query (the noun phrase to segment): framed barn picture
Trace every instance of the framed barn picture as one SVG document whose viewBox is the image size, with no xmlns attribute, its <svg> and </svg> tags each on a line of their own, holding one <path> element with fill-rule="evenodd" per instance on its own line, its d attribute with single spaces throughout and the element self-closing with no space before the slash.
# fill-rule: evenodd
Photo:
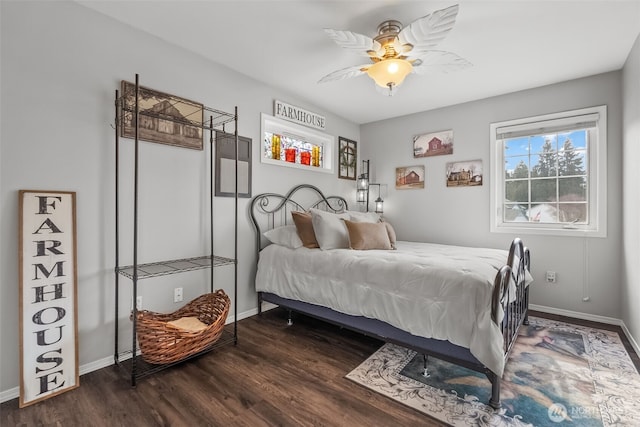
<svg viewBox="0 0 640 427">
<path fill-rule="evenodd" d="M 152 89 L 140 86 L 138 91 L 139 117 L 139 139 L 164 144 L 180 147 L 201 150 L 203 149 L 203 112 L 204 108 L 202 104 Z M 122 122 L 120 126 L 122 137 L 135 138 L 135 124 L 134 120 L 135 104 L 135 84 L 123 80 L 121 84 L 122 94 Z"/>
<path fill-rule="evenodd" d="M 24 407 L 75 388 L 79 387 L 77 307 L 77 282 L 75 192 L 19 190 L 19 274 L 20 380 L 19 406 Z"/>
<path fill-rule="evenodd" d="M 418 135 L 413 138 L 413 148 L 414 158 L 427 157 L 431 156 L 453 154 L 453 130 L 447 130 L 438 132 Z"/>
<path fill-rule="evenodd" d="M 425 167 L 421 165 L 414 166 L 398 167 L 396 169 L 396 189 L 419 189 L 424 188 L 425 182 Z"/>
</svg>

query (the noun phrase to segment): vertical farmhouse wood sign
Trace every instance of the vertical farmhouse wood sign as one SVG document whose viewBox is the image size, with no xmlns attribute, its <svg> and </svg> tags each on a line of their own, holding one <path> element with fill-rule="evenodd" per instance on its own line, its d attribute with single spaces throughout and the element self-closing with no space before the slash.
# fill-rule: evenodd
<svg viewBox="0 0 640 427">
<path fill-rule="evenodd" d="M 79 386 L 77 329 L 77 286 L 75 192 L 66 192 L 19 190 L 20 225 L 19 252 L 20 308 L 20 394 L 19 407 L 25 407 Z"/>
</svg>

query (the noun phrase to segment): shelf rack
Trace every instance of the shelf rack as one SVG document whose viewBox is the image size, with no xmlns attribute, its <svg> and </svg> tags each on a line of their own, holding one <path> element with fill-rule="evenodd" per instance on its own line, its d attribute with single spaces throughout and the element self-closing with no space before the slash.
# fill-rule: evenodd
<svg viewBox="0 0 640 427">
<path fill-rule="evenodd" d="M 237 106 L 232 113 L 202 106 L 198 113 L 198 117 L 208 117 L 208 121 L 197 121 L 184 117 L 170 117 L 152 109 L 141 110 L 139 105 L 140 93 L 139 75 L 136 74 L 133 100 L 115 91 L 115 221 L 115 337 L 114 360 L 117 365 L 129 369 L 132 387 L 136 385 L 137 380 L 153 373 L 201 355 L 219 347 L 230 344 L 237 344 L 237 330 L 238 222 L 238 120 Z M 139 153 L 139 118 L 142 116 L 166 120 L 203 129 L 203 133 L 209 132 L 210 154 L 209 172 L 210 188 L 210 253 L 204 256 L 138 264 L 138 199 L 139 194 L 138 175 Z M 131 315 L 132 327 L 132 341 L 131 348 L 123 351 L 119 347 L 119 306 L 120 276 L 130 279 L 132 283 L 133 302 L 138 298 L 138 280 L 196 270 L 219 267 L 234 264 L 234 288 L 232 300 L 234 305 L 232 332 L 225 328 L 220 338 L 210 346 L 197 353 L 171 364 L 157 365 L 146 363 L 139 354 L 137 343 L 137 307 L 134 303 Z M 219 130 L 225 132 L 225 125 L 233 122 L 235 141 L 235 188 L 234 221 L 234 257 L 230 258 L 214 255 L 214 199 L 213 195 L 214 181 L 213 171 L 215 132 Z M 120 228 L 119 224 L 120 206 L 119 194 L 120 154 L 119 149 L 121 128 L 126 114 L 130 114 L 134 124 L 134 162 L 133 251 L 133 265 L 120 266 L 119 248 L 120 244 Z M 210 291 L 214 292 L 214 274 L 211 270 L 210 279 Z M 172 98 L 173 106 L 183 101 Z"/>
</svg>

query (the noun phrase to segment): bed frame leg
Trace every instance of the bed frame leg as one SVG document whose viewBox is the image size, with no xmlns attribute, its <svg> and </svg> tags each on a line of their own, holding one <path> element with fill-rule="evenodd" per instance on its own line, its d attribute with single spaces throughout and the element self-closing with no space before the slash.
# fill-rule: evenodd
<svg viewBox="0 0 640 427">
<path fill-rule="evenodd" d="M 287 326 L 292 326 L 293 324 L 292 314 L 292 310 L 288 310 L 288 313 Z"/>
<path fill-rule="evenodd" d="M 424 354 L 423 355 L 423 371 L 422 375 L 424 378 L 428 378 L 431 376 L 429 372 L 428 371 L 428 356 Z"/>
<path fill-rule="evenodd" d="M 490 406 L 495 409 L 499 409 L 501 406 L 500 396 L 501 378 L 492 372 L 488 372 L 487 375 L 492 385 L 492 392 L 491 397 L 489 401 Z"/>
</svg>

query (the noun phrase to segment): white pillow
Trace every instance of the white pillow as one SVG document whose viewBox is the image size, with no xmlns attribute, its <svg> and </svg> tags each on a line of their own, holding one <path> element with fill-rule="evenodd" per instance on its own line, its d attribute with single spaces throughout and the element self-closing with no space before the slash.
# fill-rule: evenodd
<svg viewBox="0 0 640 427">
<path fill-rule="evenodd" d="M 317 242 L 322 250 L 342 248 L 349 248 L 349 234 L 343 219 L 348 219 L 351 217 L 346 213 L 337 214 L 315 209 L 309 209 L 312 216 L 312 223 Z"/>
<path fill-rule="evenodd" d="M 263 234 L 270 242 L 293 249 L 296 249 L 303 246 L 303 242 L 298 235 L 297 230 L 295 225 L 286 225 L 269 230 L 263 233 Z"/>
<path fill-rule="evenodd" d="M 378 213 L 372 212 L 348 211 L 345 212 L 349 214 L 351 222 L 360 222 L 375 223 L 380 222 L 380 216 Z"/>
</svg>

